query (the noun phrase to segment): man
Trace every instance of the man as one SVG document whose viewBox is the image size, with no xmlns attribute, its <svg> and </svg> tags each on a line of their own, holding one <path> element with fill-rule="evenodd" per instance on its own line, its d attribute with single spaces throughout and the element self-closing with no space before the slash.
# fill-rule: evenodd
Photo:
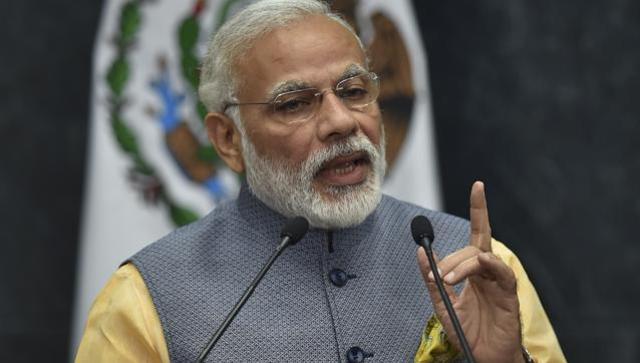
<svg viewBox="0 0 640 363">
<path fill-rule="evenodd" d="M 77 361 L 195 361 L 218 326 L 276 246 L 280 230 L 287 217 L 304 216 L 313 227 L 297 245 L 284 252 L 209 355 L 208 361 L 333 362 L 367 362 L 439 361 L 456 358 L 458 343 L 435 287 L 423 250 L 418 251 L 418 264 L 408 226 L 413 216 L 425 214 L 435 227 L 437 254 L 445 257 L 438 266 L 446 282 L 459 290 L 449 290 L 477 362 L 524 362 L 526 355 L 523 346 L 539 361 L 563 361 L 562 352 L 534 290 L 514 255 L 499 243 L 492 241 L 482 183 L 474 184 L 471 194 L 471 223 L 445 214 L 425 210 L 380 194 L 380 186 L 385 172 L 384 133 L 377 101 L 379 78 L 369 71 L 363 45 L 348 25 L 315 0 L 267 0 L 249 6 L 224 25 L 212 40 L 202 69 L 200 97 L 210 111 L 206 119 L 208 134 L 220 157 L 237 173 L 245 172 L 247 181 L 237 200 L 219 207 L 198 222 L 178 230 L 139 252 L 117 271 L 94 304 L 77 357 Z"/>
</svg>

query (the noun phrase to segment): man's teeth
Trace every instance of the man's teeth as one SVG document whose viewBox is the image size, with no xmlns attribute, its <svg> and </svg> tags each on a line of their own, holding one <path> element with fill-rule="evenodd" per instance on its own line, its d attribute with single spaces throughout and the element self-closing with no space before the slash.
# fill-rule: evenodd
<svg viewBox="0 0 640 363">
<path fill-rule="evenodd" d="M 354 170 L 355 168 L 355 163 L 353 162 L 348 162 L 338 167 L 337 166 L 334 170 L 334 173 L 338 175 L 342 175 L 350 172 Z"/>
</svg>

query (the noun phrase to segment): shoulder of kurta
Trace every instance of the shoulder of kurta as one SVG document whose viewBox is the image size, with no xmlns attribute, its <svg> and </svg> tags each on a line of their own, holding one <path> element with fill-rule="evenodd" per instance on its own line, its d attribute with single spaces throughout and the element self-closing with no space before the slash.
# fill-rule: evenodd
<svg viewBox="0 0 640 363">
<path fill-rule="evenodd" d="M 169 362 L 169 356 L 161 325 L 150 295 L 138 270 L 131 264 L 125 264 L 114 273 L 95 301 L 91 309 L 83 337 L 76 358 L 76 362 L 97 362 L 118 361 L 127 362 L 152 361 Z"/>
</svg>

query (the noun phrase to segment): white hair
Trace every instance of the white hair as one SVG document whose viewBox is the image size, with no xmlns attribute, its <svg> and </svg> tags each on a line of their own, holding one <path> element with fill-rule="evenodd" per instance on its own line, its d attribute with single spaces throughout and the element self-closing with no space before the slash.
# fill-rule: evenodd
<svg viewBox="0 0 640 363">
<path fill-rule="evenodd" d="M 339 23 L 354 35 L 364 53 L 365 50 L 363 44 L 353 29 L 339 14 L 332 12 L 324 2 L 316 0 L 262 0 L 252 4 L 239 12 L 230 19 L 218 30 L 209 43 L 207 53 L 203 60 L 200 77 L 199 95 L 201 100 L 210 112 L 223 112 L 226 102 L 236 102 L 235 94 L 239 85 L 234 66 L 241 57 L 252 48 L 256 40 L 274 30 L 313 15 L 322 15 Z M 231 117 L 239 127 L 240 122 L 239 118 Z"/>
</svg>

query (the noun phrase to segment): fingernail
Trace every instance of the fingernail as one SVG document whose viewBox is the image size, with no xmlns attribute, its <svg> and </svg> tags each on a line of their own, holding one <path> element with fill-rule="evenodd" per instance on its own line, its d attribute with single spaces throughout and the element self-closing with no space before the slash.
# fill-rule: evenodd
<svg viewBox="0 0 640 363">
<path fill-rule="evenodd" d="M 455 273 L 456 272 L 452 271 L 451 272 L 447 274 L 444 278 L 445 282 L 450 283 L 452 283 L 454 279 L 455 275 Z"/>
</svg>

